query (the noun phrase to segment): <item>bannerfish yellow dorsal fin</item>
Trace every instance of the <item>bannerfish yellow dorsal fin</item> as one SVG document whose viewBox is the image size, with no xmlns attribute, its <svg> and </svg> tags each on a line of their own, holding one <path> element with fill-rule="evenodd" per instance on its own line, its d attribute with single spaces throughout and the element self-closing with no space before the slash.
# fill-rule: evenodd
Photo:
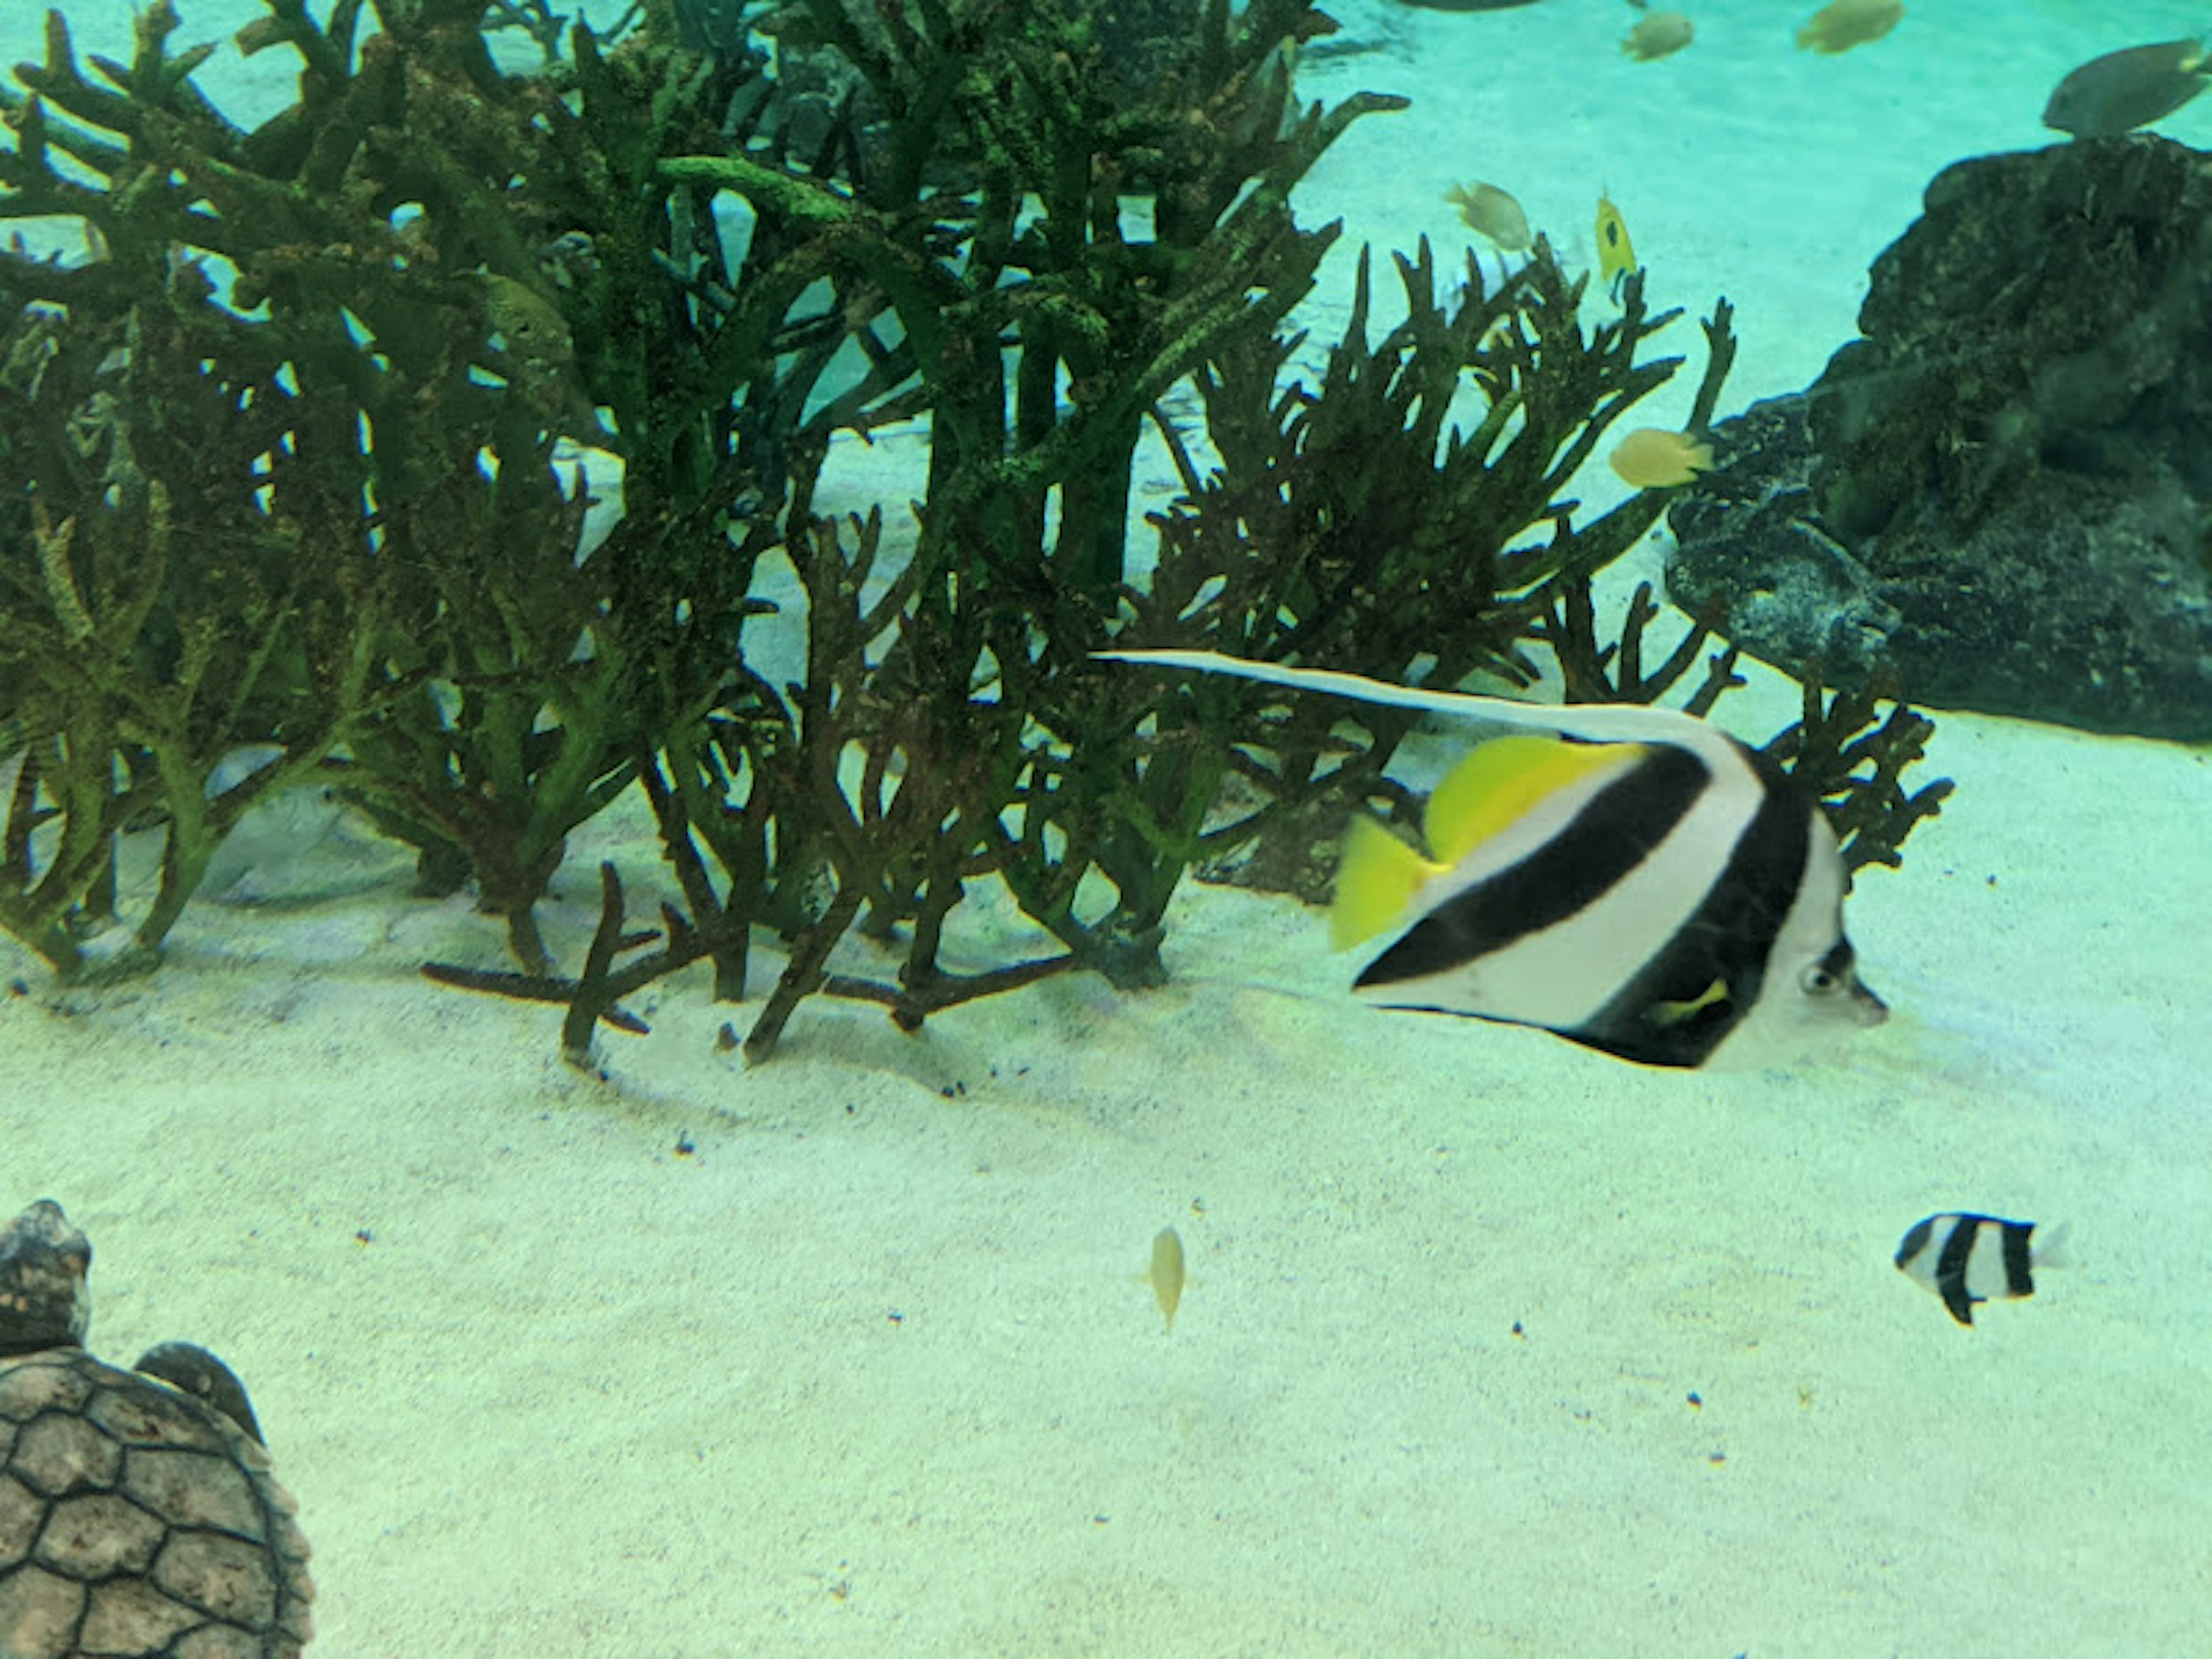
<svg viewBox="0 0 2212 1659">
<path fill-rule="evenodd" d="M 1338 950 L 1348 949 L 1387 931 L 1407 912 L 1418 889 L 1439 869 L 1374 820 L 1364 816 L 1354 817 L 1346 835 L 1343 855 L 1338 870 L 1329 919 L 1332 947 Z"/>
<path fill-rule="evenodd" d="M 1643 750 L 1636 744 L 1573 744 L 1552 738 L 1528 735 L 1494 738 L 1474 748 L 1448 773 L 1431 796 L 1425 815 L 1425 836 L 1431 858 L 1439 866 L 1450 866 L 1559 790 L 1608 769 L 1620 769 Z"/>
</svg>

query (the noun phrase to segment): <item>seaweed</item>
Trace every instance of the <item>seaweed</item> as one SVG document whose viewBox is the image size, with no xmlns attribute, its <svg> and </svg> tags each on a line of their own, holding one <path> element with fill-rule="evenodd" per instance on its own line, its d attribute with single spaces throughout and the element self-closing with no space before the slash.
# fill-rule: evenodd
<svg viewBox="0 0 2212 1659">
<path fill-rule="evenodd" d="M 1171 423 L 1161 422 L 1184 487 L 1181 499 L 1153 520 L 1162 547 L 1151 592 L 1129 593 L 1121 645 L 1208 647 L 1239 656 L 1310 662 L 1392 682 L 1450 686 L 1482 672 L 1524 685 L 1536 676 L 1528 647 L 1543 640 L 1560 605 L 1647 533 L 1666 506 L 1662 492 L 1644 491 L 1585 524 L 1565 487 L 1613 423 L 1674 373 L 1681 359 L 1650 356 L 1646 344 L 1680 314 L 1647 310 L 1640 274 L 1626 283 L 1619 314 L 1584 325 L 1585 276 L 1571 276 L 1541 240 L 1526 264 L 1493 285 L 1471 255 L 1457 291 L 1447 294 L 1427 245 L 1394 258 L 1407 315 L 1370 343 L 1371 283 L 1363 256 L 1349 324 L 1312 386 L 1295 369 L 1304 336 L 1244 340 L 1197 379 L 1215 465 L 1203 470 Z M 1412 804 L 1387 768 L 1418 718 L 1400 709 L 1334 707 L 1237 684 L 1157 690 L 1150 716 L 1167 719 L 1199 780 L 1233 778 L 1241 806 L 1199 826 L 1206 803 L 1180 803 L 1184 837 L 1173 856 L 1249 885 L 1322 898 L 1335 839 L 1354 805 L 1373 799 L 1401 813 Z M 1696 407 L 1711 410 L 1734 353 L 1730 309 L 1723 300 L 1705 325 L 1708 349 Z M 1122 811 L 1141 825 L 1169 817 L 1140 814 L 1124 793 Z"/>
<path fill-rule="evenodd" d="M 1560 670 L 1565 702 L 1651 704 L 1668 693 L 1686 676 L 1713 634 L 1711 623 L 1697 619 L 1656 668 L 1645 672 L 1643 649 L 1645 629 L 1662 614 L 1649 582 L 1640 583 L 1632 593 L 1614 642 L 1601 643 L 1597 632 L 1592 590 L 1587 578 L 1569 583 L 1535 626 L 1534 635 L 1547 648 Z M 1724 692 L 1746 682 L 1735 672 L 1741 653 L 1729 642 L 1707 659 L 1705 678 L 1681 706 L 1683 711 L 1700 717 L 1709 714 Z"/>
<path fill-rule="evenodd" d="M 1856 690 L 1829 693 L 1817 679 L 1799 679 L 1803 714 L 1763 745 L 1761 752 L 1826 809 L 1850 872 L 1869 865 L 1898 867 L 1904 840 L 1921 821 L 1936 816 L 1954 787 L 1948 779 L 1935 780 L 1908 793 L 1900 781 L 1903 771 L 1923 760 L 1935 722 L 1900 701 L 1895 684 L 1878 681 Z M 1561 667 L 1568 701 L 1652 703 L 1686 678 L 1711 635 L 1709 623 L 1696 620 L 1656 668 L 1646 675 L 1640 653 L 1644 631 L 1661 614 L 1647 583 L 1632 593 L 1615 645 L 1599 643 L 1588 584 L 1577 582 L 1560 597 L 1539 633 Z M 1707 658 L 1705 677 L 1680 708 L 1703 718 L 1727 690 L 1745 683 L 1735 671 L 1741 653 L 1729 642 Z"/>
<path fill-rule="evenodd" d="M 1903 842 L 1919 823 L 1936 815 L 1955 787 L 1949 779 L 1935 780 L 1908 793 L 1900 779 L 1905 769 L 1922 760 L 1935 723 L 1899 700 L 1894 684 L 1874 684 L 1855 690 L 1828 694 L 1814 681 L 1802 681 L 1802 718 L 1768 743 L 1763 752 L 1786 767 L 1792 776 L 1821 799 L 1838 835 L 1847 869 L 1899 866 Z M 1892 703 L 1887 716 L 1880 714 L 1880 704 Z"/>
<path fill-rule="evenodd" d="M 650 1035 L 647 1022 L 619 1006 L 622 998 L 712 953 L 714 941 L 672 904 L 661 904 L 662 928 L 632 929 L 628 925 L 626 897 L 617 870 L 611 861 L 601 862 L 601 913 L 579 975 L 573 980 L 556 975 L 480 969 L 442 963 L 426 963 L 421 971 L 429 979 L 452 987 L 566 1006 L 560 1039 L 563 1059 L 580 1070 L 596 1071 L 592 1036 L 599 1023 L 633 1035 Z M 665 938 L 666 942 L 659 950 L 617 967 L 617 958 Z"/>
<path fill-rule="evenodd" d="M 1352 119 L 1401 100 L 1362 96 L 1328 112 L 1295 107 L 1283 46 L 1318 27 L 1310 6 L 1271 0 L 1237 17 L 1213 4 L 1177 40 L 1154 43 L 1159 82 L 1139 94 L 1113 75 L 1101 35 L 1080 8 L 968 6 L 868 13 L 817 3 L 808 12 L 817 38 L 835 44 L 869 96 L 822 149 L 849 169 L 842 183 L 756 150 L 669 161 L 664 175 L 729 191 L 793 246 L 822 248 L 828 272 L 880 299 L 915 380 L 900 408 L 927 407 L 931 422 L 928 475 L 912 548 L 885 593 L 863 614 L 855 598 L 875 568 L 882 521 L 810 522 L 803 488 L 787 507 L 786 546 L 807 594 L 808 672 L 775 718 L 732 721 L 712 771 L 773 796 L 777 864 L 763 899 L 812 873 L 830 896 L 794 927 L 793 960 L 746 1048 L 763 1054 L 796 997 L 833 984 L 827 956 L 848 927 L 884 941 L 908 930 L 893 1012 L 903 1023 L 949 1001 L 1058 971 L 1060 957 L 1025 958 L 975 975 L 951 977 L 936 963 L 944 926 L 969 881 L 996 873 L 1077 964 L 1132 986 L 1160 979 L 1158 920 L 1182 865 L 1146 850 L 1125 821 L 1074 825 L 1067 781 L 1097 759 L 1109 775 L 1129 742 L 1065 741 L 1072 708 L 1106 703 L 1100 726 L 1141 722 L 1152 693 L 1098 673 L 1089 659 L 1120 621 L 1133 453 L 1156 400 L 1237 340 L 1271 330 L 1305 294 L 1334 230 L 1303 231 L 1289 212 L 1289 188 Z M 1074 894 L 1095 871 L 1119 887 L 1120 901 L 1104 917 L 1078 917 Z M 726 872 L 762 871 L 758 822 L 743 812 Z M 703 803 L 697 758 L 660 797 Z M 872 364 L 896 361 L 871 317 L 857 325 Z M 1131 228 L 1136 201 L 1151 206 L 1149 235 Z M 860 757 L 857 779 L 842 775 L 838 757 Z"/>
<path fill-rule="evenodd" d="M 750 572 L 730 550 L 767 418 L 737 408 L 755 386 L 781 410 L 823 371 L 820 321 L 706 303 L 720 240 L 654 169 L 759 77 L 758 55 L 702 64 L 640 44 L 606 61 L 580 29 L 574 88 L 498 73 L 483 49 L 482 5 L 434 0 L 380 6 L 380 31 L 357 40 L 358 3 L 318 21 L 295 0 L 272 0 L 240 47 L 291 50 L 301 60 L 298 100 L 249 133 L 232 126 L 192 86 L 204 49 L 167 56 L 176 13 L 165 3 L 142 16 L 134 62 L 80 70 L 58 15 L 25 97 L 9 101 L 8 213 L 80 215 L 99 256 L 77 267 L 10 261 L 6 291 L 32 303 L 9 337 L 24 432 L 5 459 L 32 507 L 6 532 L 9 634 L 44 692 L 2 684 L 5 711 L 31 734 L 10 825 L 14 893 L 0 915 L 65 973 L 79 964 L 70 935 L 94 924 L 118 831 L 157 809 L 170 823 L 171 867 L 139 939 L 149 950 L 175 916 L 215 842 L 252 799 L 316 772 L 421 852 L 423 891 L 473 882 L 527 971 L 547 964 L 532 910 L 574 829 L 626 789 L 667 729 L 698 719 L 732 681 Z M 85 611 L 64 573 L 98 536 L 133 538 L 106 558 L 109 614 Z M 587 452 L 614 459 L 623 510 L 604 537 L 588 525 Z M 259 744 L 280 757 L 200 810 L 204 775 L 222 755 Z M 683 234 L 681 284 L 659 225 Z M 221 684 L 229 702 L 219 717 L 198 688 Z M 102 714 L 126 694 L 141 713 Z"/>
</svg>

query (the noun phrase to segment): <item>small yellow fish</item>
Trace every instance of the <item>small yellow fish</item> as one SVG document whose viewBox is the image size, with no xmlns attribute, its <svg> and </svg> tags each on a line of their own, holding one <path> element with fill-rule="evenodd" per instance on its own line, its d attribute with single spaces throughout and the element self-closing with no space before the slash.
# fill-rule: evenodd
<svg viewBox="0 0 2212 1659">
<path fill-rule="evenodd" d="M 1626 224 L 1616 204 L 1602 194 L 1597 203 L 1595 232 L 1601 281 L 1610 293 L 1618 283 L 1639 268 Z"/>
<path fill-rule="evenodd" d="M 1798 30 L 1796 39 L 1798 48 L 1833 55 L 1883 37 L 1894 28 L 1904 15 L 1903 0 L 1832 0 Z"/>
<path fill-rule="evenodd" d="M 1173 1227 L 1162 1230 L 1154 1239 L 1146 1281 L 1151 1285 L 1168 1330 L 1171 1330 L 1186 1280 L 1186 1266 L 1182 1243 Z"/>
<path fill-rule="evenodd" d="M 1699 473 L 1711 470 L 1714 464 L 1711 446 L 1686 434 L 1656 428 L 1641 428 L 1630 432 L 1613 451 L 1608 462 L 1617 476 L 1637 489 L 1678 487 L 1692 482 Z"/>
<path fill-rule="evenodd" d="M 1525 251 L 1533 246 L 1533 234 L 1523 208 L 1510 193 L 1492 184 L 1474 182 L 1463 185 L 1454 184 L 1443 198 L 1458 208 L 1462 222 L 1505 252 Z"/>
<path fill-rule="evenodd" d="M 1694 32 L 1691 19 L 1677 11 L 1651 12 L 1638 21 L 1620 45 L 1622 53 L 1635 61 L 1649 63 L 1672 54 L 1692 45 Z"/>
</svg>

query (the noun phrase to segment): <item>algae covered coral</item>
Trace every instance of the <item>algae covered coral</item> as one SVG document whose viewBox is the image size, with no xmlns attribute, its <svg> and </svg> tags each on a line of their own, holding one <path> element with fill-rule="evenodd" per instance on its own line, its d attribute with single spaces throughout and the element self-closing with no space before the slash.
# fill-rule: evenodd
<svg viewBox="0 0 2212 1659">
<path fill-rule="evenodd" d="M 1588 626 L 1588 582 L 1656 521 L 1656 494 L 1578 524 L 1568 483 L 1612 423 L 1673 373 L 1638 281 L 1602 321 L 1547 245 L 1503 283 L 1449 284 L 1424 246 L 1395 261 L 1404 318 L 1379 330 L 1365 258 L 1349 327 L 1317 361 L 1293 319 L 1338 233 L 1292 210 L 1298 181 L 1352 124 L 1403 101 L 1371 93 L 1322 108 L 1296 96 L 1297 48 L 1334 25 L 1305 0 L 1125 9 L 1064 1 L 641 7 L 609 32 L 483 0 L 267 0 L 239 45 L 297 63 L 294 101 L 246 129 L 206 96 L 167 3 L 140 15 L 131 61 L 80 60 L 60 18 L 5 99 L 0 215 L 76 225 L 86 257 L 0 257 L 0 727 L 9 735 L 0 924 L 66 976 L 152 960 L 224 835 L 257 799 L 307 781 L 337 792 L 415 851 L 423 891 L 472 890 L 502 927 L 512 966 L 441 969 L 459 982 L 572 1002 L 571 1056 L 626 986 L 707 956 L 722 996 L 744 994 L 755 928 L 781 935 L 784 964 L 745 1045 L 764 1055 L 801 1000 L 823 989 L 878 1000 L 909 1027 L 951 1003 L 1078 967 L 1133 988 L 1159 981 L 1167 903 L 1191 867 L 1240 860 L 1252 878 L 1306 886 L 1316 842 L 1358 801 L 1402 794 L 1386 772 L 1406 717 L 1289 708 L 1252 686 L 1167 686 L 1093 660 L 1103 646 L 1192 645 L 1442 683 L 1481 668 L 1524 678 L 1548 647 L 1581 692 L 1625 661 L 1621 696 L 1663 690 Z M 558 973 L 537 908 L 574 830 L 635 787 L 649 802 L 676 892 L 651 957 L 610 872 L 599 941 L 579 980 Z M 918 502 L 851 503 L 832 482 L 848 445 L 898 430 L 927 432 Z M 1035 950 L 954 971 L 945 941 L 980 883 L 998 884 L 1038 929 Z M 1164 438 L 1182 488 L 1132 550 L 1132 471 L 1149 427 Z M 1698 418 L 1711 415 L 1731 350 L 1725 306 L 1710 319 Z M 512 25 L 541 49 L 518 70 L 487 40 Z M 125 868 L 149 840 L 161 849 L 149 885 Z"/>
</svg>

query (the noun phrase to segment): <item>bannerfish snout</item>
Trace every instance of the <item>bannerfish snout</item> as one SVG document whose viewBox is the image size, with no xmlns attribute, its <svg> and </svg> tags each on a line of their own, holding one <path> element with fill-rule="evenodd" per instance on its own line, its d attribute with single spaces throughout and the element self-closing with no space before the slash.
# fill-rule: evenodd
<svg viewBox="0 0 2212 1659">
<path fill-rule="evenodd" d="M 1889 1016 L 1889 1006 L 1880 996 L 1862 982 L 1855 981 L 1850 1003 L 1852 1018 L 1860 1027 L 1869 1029 L 1884 1024 Z"/>
<path fill-rule="evenodd" d="M 1883 1024 L 1890 1014 L 1887 1002 L 1863 981 L 1857 971 L 1855 949 L 1847 939 L 1839 936 L 1832 948 L 1804 966 L 1798 976 L 1798 987 L 1809 1016 L 1816 1022 L 1836 1022 L 1864 1030 Z"/>
</svg>

